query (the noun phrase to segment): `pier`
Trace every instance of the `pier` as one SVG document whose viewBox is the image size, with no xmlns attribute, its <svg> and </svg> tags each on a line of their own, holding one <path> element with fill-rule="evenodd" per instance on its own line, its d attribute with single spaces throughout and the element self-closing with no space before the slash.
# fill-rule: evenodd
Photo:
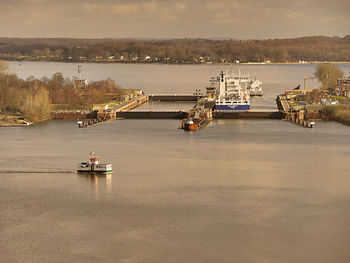
<svg viewBox="0 0 350 263">
<path fill-rule="evenodd" d="M 223 111 L 215 110 L 212 115 L 214 120 L 215 119 L 283 119 L 284 117 L 284 113 L 278 110 L 260 110 L 240 111 L 226 111 L 228 110 Z"/>
<path fill-rule="evenodd" d="M 168 101 L 172 102 L 179 101 L 192 101 L 196 102 L 199 99 L 203 97 L 204 96 L 199 95 L 183 94 L 152 94 L 148 95 L 148 100 L 151 101 Z"/>
<path fill-rule="evenodd" d="M 213 111 L 212 115 L 213 119 L 283 119 L 284 115 L 283 113 L 277 110 L 252 110 L 250 111 L 244 111 L 246 112 L 238 111 Z M 116 112 L 116 118 L 133 119 L 182 119 L 187 118 L 188 112 L 182 111 L 154 111 L 126 111 Z"/>
<path fill-rule="evenodd" d="M 90 126 L 94 125 L 111 120 L 115 120 L 118 118 L 117 113 L 118 112 L 120 113 L 124 111 L 130 112 L 129 111 L 136 108 L 149 100 L 147 95 L 142 95 L 134 98 L 133 99 L 120 104 L 104 105 L 98 107 L 94 110 L 90 112 L 89 117 L 88 119 L 83 118 L 83 120 L 78 120 L 78 127 L 81 128 L 86 128 Z"/>
<path fill-rule="evenodd" d="M 189 118 L 191 111 L 175 110 L 144 110 L 138 107 L 149 100 L 152 101 L 196 101 L 199 105 L 201 101 L 204 108 L 210 111 L 212 119 L 272 119 L 287 120 L 304 127 L 312 127 L 309 121 L 300 120 L 302 116 L 298 114 L 295 116 L 301 116 L 295 120 L 293 119 L 286 109 L 290 110 L 290 106 L 288 102 L 279 100 L 277 102 L 278 109 L 274 110 L 262 110 L 256 109 L 244 111 L 234 110 L 213 110 L 215 103 L 199 96 L 186 94 L 177 95 L 165 94 L 153 94 L 149 95 L 140 96 L 122 104 L 119 104 L 118 107 L 112 107 L 104 110 L 102 106 L 98 111 L 91 112 L 90 119 L 79 121 L 78 126 L 82 128 L 87 127 L 111 120 L 124 119 L 174 119 L 183 120 Z"/>
<path fill-rule="evenodd" d="M 279 95 L 276 99 L 277 106 L 282 113 L 283 111 L 283 120 L 284 120 L 297 125 L 301 127 L 308 128 L 313 128 L 315 124 L 314 120 L 316 115 L 314 112 L 310 114 L 306 112 L 303 106 L 294 106 L 291 102 L 295 96 L 294 94 L 292 95 L 286 94 L 288 95 Z"/>
<path fill-rule="evenodd" d="M 161 110 L 157 111 L 152 110 L 148 111 L 122 111 L 116 112 L 116 117 L 118 118 L 131 119 L 182 119 L 187 117 L 188 113 L 189 112 L 183 111 L 167 111 Z"/>
</svg>

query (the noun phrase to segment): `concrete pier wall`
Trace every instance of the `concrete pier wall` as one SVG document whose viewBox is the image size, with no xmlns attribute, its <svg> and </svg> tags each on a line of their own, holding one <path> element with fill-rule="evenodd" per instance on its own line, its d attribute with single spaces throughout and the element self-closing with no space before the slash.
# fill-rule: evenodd
<svg viewBox="0 0 350 263">
<path fill-rule="evenodd" d="M 183 119 L 187 117 L 188 113 L 180 111 L 146 111 L 142 112 L 138 111 L 128 111 L 124 112 L 117 112 L 117 117 L 121 118 L 132 119 Z M 257 112 L 216 112 L 214 111 L 212 114 L 213 119 L 283 119 L 283 113 L 277 111 Z"/>
<path fill-rule="evenodd" d="M 201 98 L 201 96 L 193 95 L 170 95 L 152 94 L 147 96 L 150 101 L 196 101 Z"/>
<path fill-rule="evenodd" d="M 257 111 L 239 112 L 218 112 L 214 111 L 213 114 L 213 119 L 282 119 L 283 117 L 283 113 L 278 111 L 260 111 L 262 112 Z"/>
<path fill-rule="evenodd" d="M 54 119 L 59 119 L 76 120 L 81 119 L 93 119 L 97 117 L 97 111 L 54 111 L 56 112 L 51 112 L 51 118 Z"/>
<path fill-rule="evenodd" d="M 150 111 L 144 112 L 132 112 L 125 111 L 127 112 L 117 112 L 116 114 L 117 118 L 136 119 L 182 119 L 186 118 L 188 114 L 187 112 L 179 111 L 160 111 L 154 112 Z"/>
</svg>

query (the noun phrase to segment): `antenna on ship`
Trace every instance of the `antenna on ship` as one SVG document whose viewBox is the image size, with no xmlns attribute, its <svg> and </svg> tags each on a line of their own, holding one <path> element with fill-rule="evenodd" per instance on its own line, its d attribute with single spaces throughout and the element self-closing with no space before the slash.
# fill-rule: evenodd
<svg viewBox="0 0 350 263">
<path fill-rule="evenodd" d="M 78 64 L 77 68 L 79 69 L 77 70 L 79 75 L 79 80 L 83 79 L 82 78 L 82 65 L 80 64 Z"/>
</svg>

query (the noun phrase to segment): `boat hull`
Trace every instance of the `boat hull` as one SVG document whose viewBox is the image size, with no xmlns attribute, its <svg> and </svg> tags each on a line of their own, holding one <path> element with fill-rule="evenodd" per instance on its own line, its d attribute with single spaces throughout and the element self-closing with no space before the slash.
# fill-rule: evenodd
<svg viewBox="0 0 350 263">
<path fill-rule="evenodd" d="M 83 172 L 90 173 L 110 173 L 114 171 L 110 170 L 79 170 L 78 168 L 77 172 L 80 173 L 85 173 Z"/>
<path fill-rule="evenodd" d="M 217 110 L 239 110 L 243 111 L 246 110 L 250 110 L 250 105 L 216 105 L 215 108 Z"/>
<path fill-rule="evenodd" d="M 77 172 L 88 172 L 103 173 L 107 173 L 112 172 L 112 165 L 110 164 L 94 164 L 96 165 L 87 164 L 83 163 L 85 164 L 79 164 L 78 167 Z"/>
<path fill-rule="evenodd" d="M 194 124 L 189 124 L 185 123 L 184 128 L 184 130 L 190 131 L 194 131 L 197 130 L 198 127 L 197 124 L 193 123 Z"/>
<path fill-rule="evenodd" d="M 264 96 L 263 91 L 250 91 L 250 96 L 263 96 L 263 94 Z"/>
</svg>

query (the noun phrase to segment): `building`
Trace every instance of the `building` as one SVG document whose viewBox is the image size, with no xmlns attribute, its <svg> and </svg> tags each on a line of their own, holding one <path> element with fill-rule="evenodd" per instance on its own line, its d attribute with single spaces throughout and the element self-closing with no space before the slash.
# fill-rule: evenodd
<svg viewBox="0 0 350 263">
<path fill-rule="evenodd" d="M 338 79 L 337 84 L 337 86 L 330 92 L 334 95 L 339 96 L 344 96 L 350 98 L 350 77 L 349 77 L 345 79 Z"/>
</svg>

